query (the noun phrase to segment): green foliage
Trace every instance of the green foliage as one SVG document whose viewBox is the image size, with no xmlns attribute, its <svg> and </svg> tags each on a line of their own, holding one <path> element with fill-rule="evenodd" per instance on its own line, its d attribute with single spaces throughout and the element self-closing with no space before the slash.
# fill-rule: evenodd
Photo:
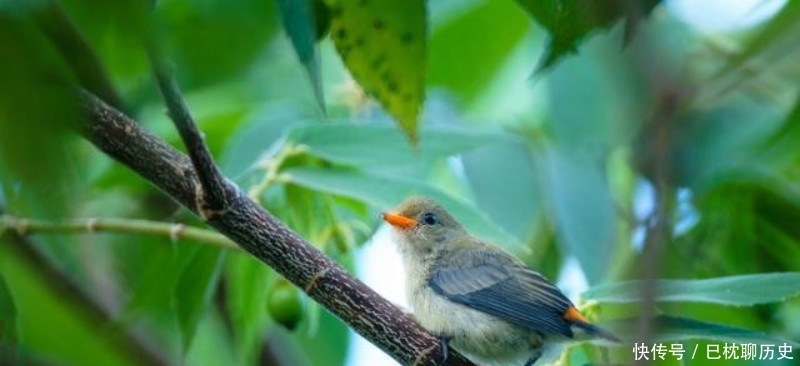
<svg viewBox="0 0 800 366">
<path fill-rule="evenodd" d="M 787 343 L 797 347 L 798 343 L 762 332 L 700 321 L 683 317 L 667 316 L 662 315 L 654 318 L 653 323 L 658 330 L 654 337 L 653 342 L 675 342 L 700 339 L 722 342 L 729 342 L 739 344 L 753 343 L 760 344 L 780 344 Z M 636 318 L 628 321 L 618 321 L 612 324 L 622 337 L 633 339 L 636 334 Z"/>
<path fill-rule="evenodd" d="M 314 88 L 314 93 L 320 108 L 324 111 L 325 105 L 322 88 L 318 53 L 316 49 L 315 42 L 322 34 L 326 33 L 330 18 L 327 9 L 321 0 L 304 0 L 300 1 L 284 0 L 278 0 L 277 3 L 284 26 L 299 59 L 306 70 Z"/>
<path fill-rule="evenodd" d="M 226 285 L 226 309 L 233 335 L 234 352 L 237 356 L 237 363 L 246 364 L 254 364 L 259 354 L 258 350 L 261 346 L 261 331 L 269 314 L 263 310 L 267 300 L 269 284 L 275 276 L 273 272 L 268 269 L 256 260 L 250 257 L 242 255 L 233 255 L 228 258 L 225 275 Z"/>
<path fill-rule="evenodd" d="M 132 358 L 125 346 L 116 342 L 117 328 L 111 324 L 103 328 L 91 325 L 92 309 L 88 309 L 71 297 L 62 298 L 59 293 L 53 290 L 53 278 L 48 278 L 15 247 L 21 244 L 13 242 L 8 238 L 4 238 L 0 247 L 0 271 L 5 279 L 14 279 L 7 282 L 8 293 L 12 296 L 16 310 L 18 344 L 16 349 L 22 359 L 41 359 L 54 358 L 71 364 L 98 364 L 137 365 L 137 360 Z M 11 315 L 4 312 L 4 317 Z M 60 329 L 53 333 L 52 329 Z"/>
<path fill-rule="evenodd" d="M 206 85 L 223 82 L 244 75 L 250 67 L 255 67 L 254 61 L 264 49 L 265 45 L 275 36 L 278 26 L 276 5 L 273 1 L 249 0 L 236 1 L 236 7 L 223 1 L 179 0 L 157 1 L 156 10 L 166 29 L 163 33 L 164 41 L 173 52 L 176 68 L 186 81 L 186 85 Z"/>
<path fill-rule="evenodd" d="M 800 278 L 800 272 L 772 273 L 712 278 L 699 280 L 657 280 L 650 283 L 643 281 L 626 281 L 597 286 L 583 293 L 581 297 L 589 303 L 592 308 L 624 305 L 629 316 L 632 308 L 638 308 L 644 300 L 643 296 L 645 285 L 655 290 L 653 301 L 657 304 L 659 311 L 668 312 L 676 310 L 661 306 L 665 303 L 699 303 L 705 307 L 719 305 L 740 307 L 779 302 L 785 302 L 800 295 L 800 289 L 797 285 Z M 731 342 L 738 345 L 751 343 L 780 345 L 787 344 L 797 348 L 800 342 L 765 332 L 700 320 L 686 316 L 687 308 L 676 308 L 683 310 L 683 314 L 679 315 L 662 314 L 652 317 L 651 322 L 654 330 L 651 334 L 652 342 L 683 342 L 691 340 L 701 340 L 724 343 Z M 627 317 L 608 323 L 622 339 L 638 339 L 641 321 L 640 317 Z"/>
<path fill-rule="evenodd" d="M 758 304 L 784 301 L 791 297 L 800 295 L 800 289 L 797 285 L 800 280 L 800 273 L 770 273 L 762 274 L 724 277 L 699 280 L 658 280 L 648 284 L 656 289 L 655 301 L 660 302 L 672 301 L 685 302 L 700 302 L 739 306 L 750 306 Z M 583 299 L 609 303 L 636 303 L 642 300 L 642 288 L 646 284 L 642 281 L 629 281 L 597 286 L 582 294 Z"/>
<path fill-rule="evenodd" d="M 493 131 L 474 131 L 451 128 L 434 128 L 426 130 L 417 146 L 411 147 L 393 127 L 381 125 L 354 125 L 350 123 L 310 123 L 312 124 L 294 126 L 287 132 L 286 144 L 325 160 L 335 163 L 378 170 L 390 170 L 401 169 L 403 165 L 408 166 L 420 165 L 490 144 L 508 141 L 514 137 Z M 376 145 L 382 148 L 375 149 Z"/>
<path fill-rule="evenodd" d="M 3 15 L 0 19 L 0 41 L 6 50 L 0 54 L 0 83 L 3 87 L 0 97 L 0 170 L 4 172 L 0 176 L 4 186 L 24 182 L 25 195 L 7 195 L 6 200 L 14 202 L 28 214 L 58 216 L 64 213 L 65 199 L 50 184 L 56 182 L 57 187 L 68 185 L 72 180 L 68 179 L 66 170 L 60 160 L 69 150 L 67 146 L 73 140 L 66 136 L 66 124 L 52 119 L 52 113 L 72 119 L 78 114 L 75 101 L 65 86 L 47 80 L 71 80 L 72 76 L 66 64 L 60 59 L 42 34 L 37 30 L 35 20 L 28 18 L 19 18 L 12 15 Z M 20 157 L 36 157 L 38 167 Z M 48 130 L 48 134 L 41 134 L 41 130 Z M 37 95 L 35 100 L 28 96 Z"/>
<path fill-rule="evenodd" d="M 18 340 L 17 310 L 4 278 L 0 275 L 0 354 L 5 362 L 15 362 L 18 357 L 16 347 Z"/>
<path fill-rule="evenodd" d="M 626 43 L 633 36 L 634 28 L 641 18 L 651 12 L 661 1 L 657 0 L 632 1 L 624 0 L 615 0 L 602 2 L 582 0 L 516 0 L 520 5 L 550 33 L 551 37 L 544 56 L 537 68 L 537 72 L 543 71 L 551 67 L 560 59 L 568 54 L 576 52 L 580 41 L 592 31 L 611 27 L 620 20 L 624 20 L 626 29 Z"/>
<path fill-rule="evenodd" d="M 193 259 L 182 272 L 177 284 L 177 288 L 174 292 L 181 295 L 174 299 L 181 333 L 181 343 L 183 352 L 187 352 L 193 340 L 197 326 L 210 303 L 217 284 L 217 280 L 225 257 L 219 250 L 199 250 Z"/>
<path fill-rule="evenodd" d="M 558 223 L 557 231 L 568 252 L 575 254 L 591 284 L 600 280 L 611 264 L 612 254 L 608 249 L 616 239 L 613 224 L 613 205 L 608 188 L 590 190 L 586 187 L 605 187 L 607 183 L 598 166 L 591 164 L 586 155 L 576 153 L 561 147 L 549 149 L 542 154 L 543 187 L 551 201 L 552 212 Z M 583 207 L 592 207 L 592 210 L 587 210 Z"/>
<path fill-rule="evenodd" d="M 453 12 L 452 19 L 444 19 L 441 25 L 434 28 L 430 38 L 430 51 L 428 73 L 428 81 L 431 85 L 448 88 L 467 107 L 485 92 L 501 69 L 509 54 L 522 42 L 530 27 L 530 22 L 520 10 L 510 1 L 461 1 L 468 4 L 467 9 L 460 12 Z M 502 24 L 502 31 L 497 30 Z"/>
<path fill-rule="evenodd" d="M 293 167 L 281 171 L 277 179 L 309 188 L 313 190 L 353 198 L 366 203 L 379 210 L 391 207 L 412 194 L 434 197 L 454 212 L 465 224 L 475 228 L 476 234 L 493 241 L 516 247 L 518 240 L 493 223 L 475 207 L 437 188 L 405 176 L 424 173 L 420 166 L 429 166 L 432 161 L 491 144 L 511 140 L 510 136 L 497 133 L 478 133 L 448 129 L 432 129 L 424 131 L 423 137 L 415 149 L 410 147 L 395 130 L 387 126 L 323 125 L 316 124 L 296 126 L 287 132 L 284 149 L 295 150 L 322 159 L 323 163 L 315 167 Z M 329 163 L 347 165 L 340 167 Z"/>
<path fill-rule="evenodd" d="M 721 37 L 704 37 L 672 18 L 659 1 L 339 0 L 253 0 L 67 1 L 0 2 L 0 196 L 0 212 L 25 219 L 87 219 L 86 230 L 45 232 L 0 226 L 0 364 L 12 347 L 18 360 L 47 364 L 116 365 L 141 364 L 149 349 L 166 363 L 193 365 L 241 364 L 344 365 L 352 336 L 346 326 L 251 256 L 182 237 L 179 225 L 171 236 L 149 237 L 133 228 L 104 235 L 91 231 L 91 217 L 135 218 L 203 227 L 201 222 L 127 169 L 67 132 L 80 116 L 72 94 L 74 82 L 111 101 L 116 93 L 121 109 L 176 147 L 182 147 L 153 82 L 145 45 L 160 46 L 173 61 L 188 104 L 222 169 L 248 194 L 314 246 L 356 273 L 355 253 L 370 242 L 380 223 L 378 215 L 414 193 L 438 198 L 474 234 L 509 248 L 554 281 L 575 263 L 591 288 L 582 294 L 582 312 L 627 337 L 637 333 L 646 268 L 658 268 L 653 340 L 693 345 L 719 342 L 797 343 L 800 282 L 800 102 L 798 85 L 797 3 L 791 2 L 762 26 Z M 588 343 L 568 348 L 562 356 L 574 363 L 631 363 L 630 343 L 616 348 Z M 644 248 L 659 240 L 663 246 L 654 263 Z M 667 225 L 661 238 L 652 230 L 659 221 Z M 667 216 L 657 218 L 657 195 Z M 536 80 L 528 77 L 539 56 Z M 59 284 L 84 291 L 72 294 Z M 634 38 L 634 26 L 647 30 Z M 691 364 L 713 364 L 696 358 Z"/>
<path fill-rule="evenodd" d="M 784 8 L 759 32 L 746 41 L 742 50 L 730 59 L 726 67 L 720 69 L 718 76 L 728 76 L 733 70 L 743 68 L 747 62 L 777 62 L 796 51 L 791 47 L 787 47 L 790 40 L 800 32 L 800 25 L 795 21 L 800 14 L 800 5 L 795 2 L 788 2 Z"/>
</svg>

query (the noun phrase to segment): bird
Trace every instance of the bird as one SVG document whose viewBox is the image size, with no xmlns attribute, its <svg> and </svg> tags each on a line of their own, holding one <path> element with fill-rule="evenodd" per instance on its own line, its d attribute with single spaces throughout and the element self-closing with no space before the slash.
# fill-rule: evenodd
<svg viewBox="0 0 800 366">
<path fill-rule="evenodd" d="M 532 366 L 550 345 L 560 342 L 597 338 L 615 342 L 621 342 L 614 334 L 590 323 L 558 288 L 540 274 L 530 269 L 520 260 L 499 246 L 481 240 L 469 234 L 463 226 L 437 202 L 429 198 L 414 196 L 401 203 L 395 210 L 381 213 L 381 218 L 394 228 L 397 244 L 406 270 L 406 291 L 412 312 L 418 323 L 440 339 L 441 351 L 446 361 L 451 346 L 474 360 L 496 364 L 511 364 L 523 361 L 525 366 Z"/>
</svg>

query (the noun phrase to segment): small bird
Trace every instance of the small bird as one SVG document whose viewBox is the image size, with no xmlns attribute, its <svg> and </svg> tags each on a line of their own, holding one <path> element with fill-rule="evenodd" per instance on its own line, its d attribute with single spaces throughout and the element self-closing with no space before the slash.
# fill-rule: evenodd
<svg viewBox="0 0 800 366">
<path fill-rule="evenodd" d="M 400 205 L 395 211 L 382 213 L 383 220 L 392 225 L 398 235 L 398 244 L 406 270 L 406 290 L 415 317 L 422 326 L 440 338 L 445 360 L 450 346 L 481 362 L 506 364 L 524 361 L 524 366 L 531 366 L 540 358 L 547 345 L 557 342 L 578 339 L 601 338 L 619 343 L 618 338 L 611 333 L 589 323 L 559 289 L 538 273 L 529 269 L 515 256 L 496 246 L 473 237 L 439 204 L 428 198 L 412 197 Z"/>
</svg>

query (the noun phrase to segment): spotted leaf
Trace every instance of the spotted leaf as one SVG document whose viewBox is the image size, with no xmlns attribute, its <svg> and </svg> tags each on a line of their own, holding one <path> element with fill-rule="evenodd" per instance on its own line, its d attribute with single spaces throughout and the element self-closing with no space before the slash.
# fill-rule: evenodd
<svg viewBox="0 0 800 366">
<path fill-rule="evenodd" d="M 330 8 L 331 22 L 330 34 L 337 50 L 353 77 L 369 95 L 378 100 L 383 108 L 391 114 L 411 141 L 415 143 L 417 139 L 418 121 L 419 112 L 424 99 L 424 83 L 427 34 L 426 25 L 426 9 L 424 0 L 326 0 Z"/>
</svg>

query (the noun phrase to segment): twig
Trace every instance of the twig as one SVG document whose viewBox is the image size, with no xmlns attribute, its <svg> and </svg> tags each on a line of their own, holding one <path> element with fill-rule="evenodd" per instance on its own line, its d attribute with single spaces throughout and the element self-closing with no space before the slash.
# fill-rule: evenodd
<svg viewBox="0 0 800 366">
<path fill-rule="evenodd" d="M 303 149 L 290 144 L 284 144 L 274 155 L 267 158 L 258 165 L 265 170 L 262 180 L 248 190 L 248 197 L 252 200 L 258 202 L 261 195 L 277 180 L 279 171 L 283 163 L 289 158 L 303 152 Z"/>
<path fill-rule="evenodd" d="M 97 55 L 92 50 L 87 41 L 79 32 L 67 16 L 58 1 L 50 1 L 35 14 L 35 18 L 38 25 L 68 63 L 83 87 L 98 95 L 105 101 L 116 108 L 124 110 L 122 101 L 109 79 L 106 71 Z"/>
<path fill-rule="evenodd" d="M 671 184 L 674 179 L 670 162 L 670 150 L 674 118 L 681 102 L 680 92 L 667 87 L 662 93 L 660 102 L 651 121 L 650 147 L 653 167 L 651 178 L 653 182 L 655 191 L 654 204 L 655 209 L 646 223 L 646 232 L 642 263 L 643 281 L 641 311 L 637 328 L 637 341 L 648 345 L 653 333 L 653 322 L 655 311 L 655 300 L 658 290 L 655 286 L 655 281 L 659 276 L 662 265 L 662 254 L 671 237 L 673 205 L 673 190 Z M 648 363 L 644 360 L 638 363 Z"/>
<path fill-rule="evenodd" d="M 199 178 L 199 192 L 194 210 L 204 219 L 210 219 L 217 215 L 223 214 L 229 205 L 228 198 L 236 189 L 226 180 L 214 161 L 202 135 L 192 117 L 181 95 L 179 87 L 174 77 L 171 67 L 161 58 L 160 54 L 152 46 L 149 54 L 155 77 L 168 110 L 169 115 L 180 135 Z"/>
<path fill-rule="evenodd" d="M 248 252 L 271 267 L 301 289 L 309 288 L 308 295 L 345 322 L 354 330 L 403 364 L 436 365 L 443 358 L 438 338 L 423 329 L 408 315 L 358 280 L 350 276 L 340 265 L 328 258 L 251 200 L 231 183 L 227 192 L 228 210 L 207 218 L 209 223 Z M 101 150 L 113 158 L 126 165 L 180 203 L 196 212 L 198 177 L 188 158 L 142 128 L 126 116 L 86 92 L 80 92 L 82 103 L 88 118 L 79 127 L 79 132 Z M 474 365 L 452 351 L 445 365 Z"/>
<path fill-rule="evenodd" d="M 76 219 L 64 221 L 51 221 L 22 218 L 6 215 L 0 215 L 0 236 L 4 231 L 15 232 L 21 235 L 40 233 L 59 233 L 82 232 L 90 233 L 99 232 L 108 232 L 151 235 L 167 237 L 174 241 L 181 239 L 191 240 L 225 249 L 236 250 L 242 249 L 219 233 L 209 230 L 186 226 L 182 224 L 143 220 L 105 218 L 95 219 Z"/>
</svg>

